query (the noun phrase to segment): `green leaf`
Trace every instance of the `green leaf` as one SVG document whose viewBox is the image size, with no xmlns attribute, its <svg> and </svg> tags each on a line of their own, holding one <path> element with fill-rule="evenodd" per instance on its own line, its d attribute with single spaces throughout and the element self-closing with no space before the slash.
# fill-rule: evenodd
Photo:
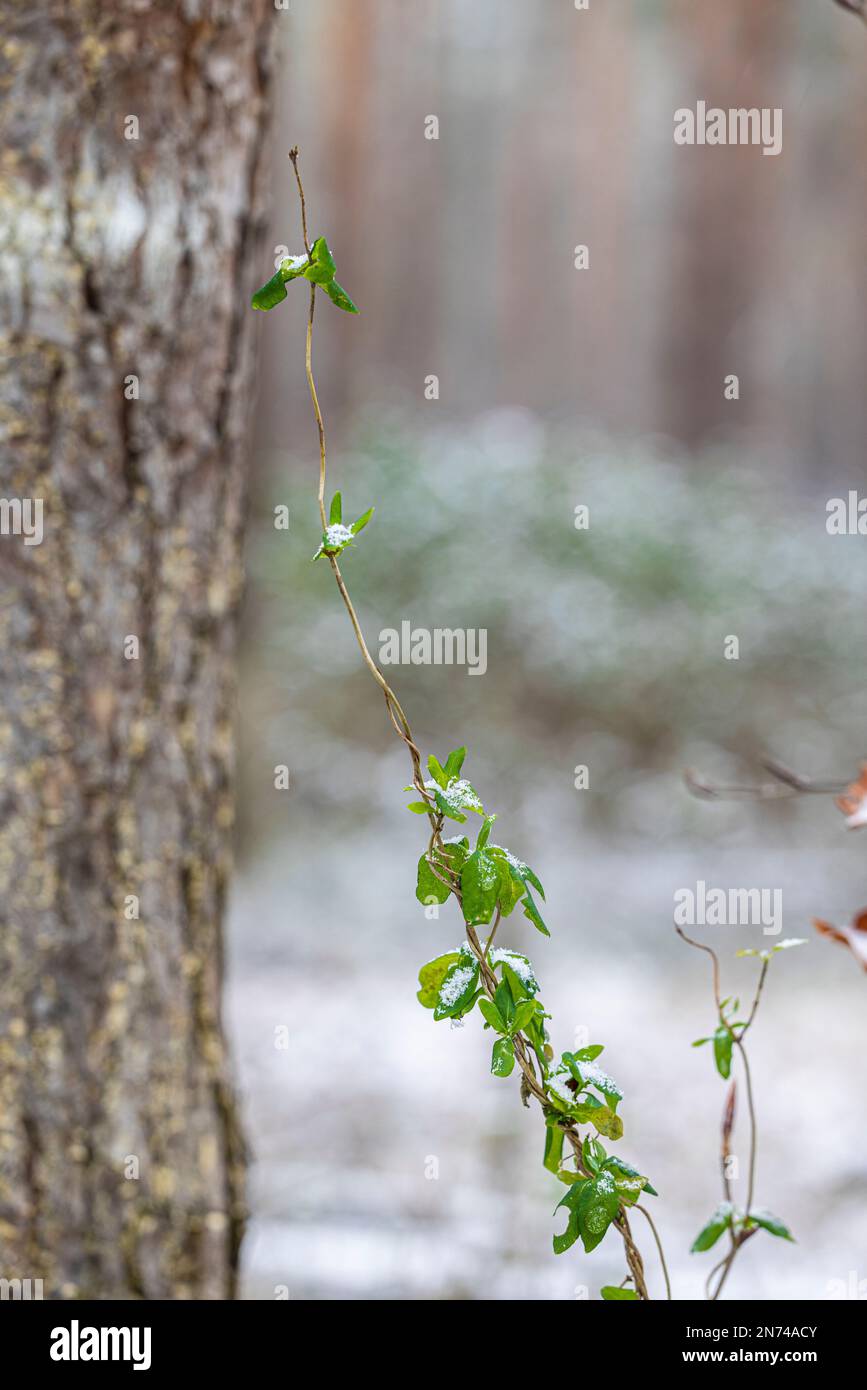
<svg viewBox="0 0 867 1390">
<path fill-rule="evenodd" d="M 495 1076 L 506 1077 L 510 1075 L 515 1064 L 514 1046 L 510 1038 L 500 1038 L 493 1044 L 491 1071 Z"/>
<path fill-rule="evenodd" d="M 603 1171 L 581 1187 L 575 1206 L 580 1234 L 586 1253 L 590 1253 L 603 1239 L 612 1221 L 618 1216 L 619 1202 L 612 1176 Z"/>
<path fill-rule="evenodd" d="M 284 278 L 279 271 L 252 296 L 251 304 L 253 309 L 267 311 L 274 307 L 283 300 L 287 298 L 287 292 L 285 287 Z"/>
<path fill-rule="evenodd" d="M 446 866 L 454 873 L 459 875 L 469 852 L 469 843 L 467 838 L 454 836 L 442 841 L 442 856 L 437 846 L 434 847 L 434 854 L 437 862 L 444 860 Z"/>
<path fill-rule="evenodd" d="M 433 754 L 428 757 L 428 768 L 434 780 L 440 788 L 445 789 L 448 785 L 449 778 L 437 759 Z"/>
<path fill-rule="evenodd" d="M 606 1157 L 606 1151 L 596 1138 L 586 1136 L 582 1145 L 582 1156 L 585 1167 L 594 1175 L 600 1170 Z"/>
<path fill-rule="evenodd" d="M 484 816 L 484 808 L 475 790 L 467 780 L 450 778 L 447 787 L 441 788 L 435 780 L 427 781 L 424 785 L 426 790 L 432 793 L 439 809 L 444 816 L 461 823 L 466 822 L 466 816 L 462 813 L 466 808 Z"/>
<path fill-rule="evenodd" d="M 459 960 L 450 966 L 442 980 L 434 1012 L 434 1019 L 438 1021 L 448 1017 L 455 1018 L 462 1016 L 475 1000 L 479 974 L 479 964 L 471 956 L 462 951 Z"/>
<path fill-rule="evenodd" d="M 510 1030 L 515 1014 L 515 1003 L 510 988 L 506 982 L 501 982 L 497 987 L 494 994 L 494 1002 L 501 1016 L 505 1021 L 507 1026 Z"/>
<path fill-rule="evenodd" d="M 712 1248 L 720 1237 L 732 1225 L 733 1208 L 731 1203 L 723 1202 L 717 1209 L 695 1239 L 691 1248 L 691 1253 L 700 1253 Z"/>
<path fill-rule="evenodd" d="M 588 1117 L 598 1132 L 613 1141 L 619 1140 L 622 1136 L 624 1128 L 622 1119 L 608 1106 L 603 1105 L 592 1109 Z"/>
<path fill-rule="evenodd" d="M 535 887 L 544 901 L 545 894 L 541 884 L 537 877 L 527 864 L 520 860 L 509 850 L 503 846 L 493 845 L 491 849 L 492 853 L 501 857 L 508 865 L 514 876 L 524 885 L 529 884 Z"/>
<path fill-rule="evenodd" d="M 565 1206 L 568 1211 L 568 1220 L 566 1229 L 561 1235 L 553 1237 L 553 1247 L 555 1255 L 563 1253 L 571 1247 L 579 1237 L 580 1233 L 578 1207 L 582 1192 L 587 1184 L 585 1179 L 583 1183 L 579 1181 L 570 1185 L 568 1190 L 555 1209 L 555 1214 L 560 1208 Z"/>
<path fill-rule="evenodd" d="M 419 902 L 426 905 L 433 900 L 439 904 L 444 904 L 450 896 L 450 889 L 433 871 L 425 853 L 424 853 L 418 861 L 416 895 Z"/>
<path fill-rule="evenodd" d="M 529 1023 L 524 1030 L 536 1054 L 544 1078 L 554 1054 L 549 1042 L 549 1036 L 544 1021 L 551 1016 L 540 1011 Z"/>
<path fill-rule="evenodd" d="M 463 825 L 466 821 L 467 817 L 451 803 L 447 801 L 441 791 L 430 787 L 429 789 L 433 791 L 434 800 L 438 809 L 444 817 L 452 820 Z M 428 783 L 424 784 L 428 788 Z"/>
<path fill-rule="evenodd" d="M 375 510 L 375 507 L 371 507 L 351 525 L 350 529 L 354 535 L 358 535 L 369 522 Z"/>
<path fill-rule="evenodd" d="M 715 1032 L 713 1037 L 715 1066 L 722 1079 L 728 1079 L 730 1075 L 733 1043 L 732 1033 L 727 1026 L 721 1025 Z"/>
<path fill-rule="evenodd" d="M 564 1253 L 579 1239 L 578 1213 L 570 1208 L 566 1230 L 560 1235 L 553 1235 L 553 1248 L 555 1255 Z"/>
<path fill-rule="evenodd" d="M 635 1168 L 616 1155 L 611 1155 L 606 1158 L 603 1166 L 614 1174 L 616 1183 L 618 1175 L 637 1179 L 641 1176 Z M 651 1195 L 658 1196 L 656 1189 L 645 1179 L 644 1193 Z"/>
<path fill-rule="evenodd" d="M 333 279 L 330 282 L 324 285 L 324 289 L 336 306 L 346 312 L 354 314 L 358 314 L 359 310 L 347 293 L 337 281 Z"/>
<path fill-rule="evenodd" d="M 546 936 L 550 936 L 550 932 L 544 922 L 528 889 L 522 901 L 525 916 L 530 920 L 537 930 Z"/>
<path fill-rule="evenodd" d="M 509 984 L 516 1003 L 538 994 L 539 984 L 535 977 L 531 963 L 525 955 L 508 949 L 494 947 L 489 954 L 489 963 L 494 970 L 502 968 L 502 976 Z"/>
<path fill-rule="evenodd" d="M 600 1291 L 602 1299 L 608 1301 L 640 1301 L 637 1293 L 632 1289 L 617 1287 L 619 1286 L 603 1286 Z"/>
<path fill-rule="evenodd" d="M 461 959 L 460 952 L 451 952 L 431 960 L 421 967 L 418 978 L 421 988 L 417 993 L 418 1000 L 424 1007 L 434 1009 L 442 982 L 448 969 Z"/>
<path fill-rule="evenodd" d="M 513 1034 L 519 1033 L 525 1029 L 537 1011 L 537 1005 L 535 1001 L 531 1000 L 520 1002 L 515 1009 L 514 1016 L 511 1021 L 510 1029 Z"/>
<path fill-rule="evenodd" d="M 562 1159 L 562 1155 L 565 1136 L 563 1130 L 552 1116 L 547 1116 L 546 1121 L 546 1131 L 543 1163 L 545 1168 L 553 1173 L 558 1173 Z"/>
<path fill-rule="evenodd" d="M 591 1045 L 572 1054 L 576 1062 L 593 1062 L 605 1050 L 603 1045 Z"/>
<path fill-rule="evenodd" d="M 310 264 L 302 271 L 303 277 L 315 284 L 327 287 L 334 277 L 336 265 L 325 237 L 320 237 L 312 244 Z"/>
<path fill-rule="evenodd" d="M 646 1187 L 647 1179 L 641 1175 L 629 1176 L 623 1175 L 615 1178 L 615 1189 L 621 1202 L 627 1205 L 632 1205 L 637 1202 Z"/>
<path fill-rule="evenodd" d="M 334 494 L 331 505 L 329 519 L 329 524 L 338 524 L 342 522 L 342 503 L 341 494 L 339 491 Z"/>
<path fill-rule="evenodd" d="M 579 1056 L 566 1051 L 561 1058 L 575 1078 L 582 1086 L 592 1086 L 608 1099 L 612 1109 L 616 1111 L 616 1106 L 623 1097 L 623 1092 L 613 1079 L 592 1061 L 584 1060 Z"/>
<path fill-rule="evenodd" d="M 766 1209 L 758 1209 L 749 1213 L 744 1222 L 746 1227 L 757 1226 L 780 1238 L 788 1240 L 794 1243 L 794 1238 L 786 1225 L 777 1217 Z"/>
<path fill-rule="evenodd" d="M 507 1030 L 507 1024 L 494 1002 L 483 995 L 478 1002 L 480 1011 L 488 1024 L 499 1034 L 505 1034 Z"/>
<path fill-rule="evenodd" d="M 306 252 L 301 254 L 284 258 L 281 262 L 278 271 L 284 281 L 288 282 L 304 275 L 311 261 Z"/>
<path fill-rule="evenodd" d="M 502 978 L 508 984 L 515 1003 L 519 1004 L 532 997 L 530 991 L 511 966 L 503 960 L 502 965 Z M 489 963 L 493 964 L 489 956 Z"/>
<path fill-rule="evenodd" d="M 772 948 L 761 950 L 754 948 L 744 948 L 735 952 L 736 957 L 758 957 L 767 962 L 777 952 L 808 943 L 807 939 L 797 938 L 786 938 L 775 944 Z"/>
<path fill-rule="evenodd" d="M 499 875 L 496 863 L 484 848 L 469 855 L 461 871 L 461 883 L 462 903 L 465 920 L 471 926 L 490 924 L 496 906 L 499 883 Z"/>
<path fill-rule="evenodd" d="M 427 814 L 430 808 L 426 802 L 420 801 L 409 803 L 406 809 L 415 814 Z"/>
<path fill-rule="evenodd" d="M 490 815 L 485 817 L 482 825 L 478 833 L 476 844 L 476 849 L 483 849 L 487 845 L 492 825 L 496 819 L 496 815 Z"/>
<path fill-rule="evenodd" d="M 545 893 L 540 881 L 532 869 L 523 862 L 521 866 L 525 880 L 536 889 L 543 901 L 545 901 Z"/>
<path fill-rule="evenodd" d="M 449 753 L 445 766 L 449 779 L 458 779 L 466 756 L 466 747 L 461 747 Z"/>
<path fill-rule="evenodd" d="M 525 891 L 523 882 L 515 876 L 506 862 L 501 859 L 495 859 L 498 868 L 499 882 L 497 905 L 502 916 L 507 917 L 521 899 Z"/>
<path fill-rule="evenodd" d="M 582 1182 L 587 1180 L 586 1175 L 580 1173 L 573 1169 L 568 1169 L 564 1167 L 560 1167 L 557 1172 L 556 1176 L 561 1183 L 570 1186 L 578 1182 Z"/>
<path fill-rule="evenodd" d="M 309 258 L 306 254 L 284 258 L 273 278 L 252 297 L 252 308 L 266 310 L 270 309 L 287 297 L 285 283 L 300 277 L 324 289 L 336 306 L 349 313 L 358 313 L 358 309 L 346 292 L 335 279 L 335 262 L 325 237 L 320 237 L 314 243 Z"/>
</svg>

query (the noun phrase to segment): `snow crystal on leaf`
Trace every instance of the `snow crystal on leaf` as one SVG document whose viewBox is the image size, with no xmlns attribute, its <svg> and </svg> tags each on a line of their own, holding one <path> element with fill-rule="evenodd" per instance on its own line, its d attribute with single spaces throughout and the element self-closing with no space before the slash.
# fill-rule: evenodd
<svg viewBox="0 0 867 1390">
<path fill-rule="evenodd" d="M 610 1223 L 611 1218 L 605 1206 L 601 1204 L 595 1206 L 591 1206 L 586 1213 L 584 1219 L 586 1228 L 595 1235 L 605 1231 Z"/>
<path fill-rule="evenodd" d="M 491 845 L 490 848 L 499 852 L 520 877 L 524 877 L 528 870 L 528 866 L 524 862 L 519 860 L 510 850 L 498 845 Z"/>
<path fill-rule="evenodd" d="M 336 548 L 347 544 L 354 539 L 354 533 L 347 527 L 339 523 L 334 523 L 327 527 L 325 533 L 325 547 L 331 549 Z"/>
<path fill-rule="evenodd" d="M 437 782 L 431 779 L 424 783 L 424 788 L 432 793 L 439 793 L 450 809 L 457 811 L 467 808 L 481 812 L 483 808 L 479 798 L 469 782 L 465 779 L 452 779 L 444 790 Z"/>
<path fill-rule="evenodd" d="M 495 947 L 491 950 L 489 958 L 492 965 L 504 963 L 508 965 L 525 985 L 537 985 L 532 966 L 525 957 L 508 949 Z"/>
<path fill-rule="evenodd" d="M 474 976 L 476 967 L 472 965 L 456 967 L 444 980 L 439 993 L 439 1002 L 441 1007 L 449 1008 L 455 1004 L 470 984 Z"/>
<path fill-rule="evenodd" d="M 552 1073 L 547 1079 L 547 1087 L 564 1102 L 573 1106 L 576 1102 L 573 1079 L 568 1071 Z M 573 1082 L 573 1086 L 569 1086 L 568 1082 Z"/>
</svg>

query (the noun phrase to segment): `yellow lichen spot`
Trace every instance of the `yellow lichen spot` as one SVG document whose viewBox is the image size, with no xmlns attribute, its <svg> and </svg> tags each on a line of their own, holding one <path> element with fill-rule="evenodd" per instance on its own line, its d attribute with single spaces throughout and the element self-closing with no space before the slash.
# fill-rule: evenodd
<svg viewBox="0 0 867 1390">
<path fill-rule="evenodd" d="M 170 1199 L 174 1195 L 176 1188 L 176 1181 L 174 1173 L 170 1169 L 163 1167 L 158 1167 L 153 1170 L 151 1184 L 154 1197 L 161 1201 Z"/>
<path fill-rule="evenodd" d="M 89 75 L 93 76 L 97 73 L 111 50 L 106 43 L 94 35 L 88 35 L 83 38 L 80 50 L 82 61 Z"/>
<path fill-rule="evenodd" d="M 198 1146 L 198 1154 L 199 1168 L 204 1175 L 211 1175 L 216 1171 L 218 1159 L 218 1148 L 215 1137 L 211 1135 L 207 1135 L 200 1138 Z"/>
<path fill-rule="evenodd" d="M 229 607 L 230 599 L 230 591 L 223 578 L 214 578 L 208 586 L 208 607 L 211 614 L 215 616 L 223 616 Z"/>
<path fill-rule="evenodd" d="M 139 718 L 131 723 L 129 732 L 128 751 L 131 758 L 136 759 L 141 758 L 148 747 L 150 737 L 148 721 Z"/>
</svg>

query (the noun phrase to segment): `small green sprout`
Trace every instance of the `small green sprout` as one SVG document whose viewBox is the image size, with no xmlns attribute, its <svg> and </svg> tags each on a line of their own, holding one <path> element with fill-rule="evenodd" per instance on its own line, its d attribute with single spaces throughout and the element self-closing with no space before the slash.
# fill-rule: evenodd
<svg viewBox="0 0 867 1390">
<path fill-rule="evenodd" d="M 346 312 L 357 314 L 358 309 L 345 291 L 334 278 L 336 268 L 333 256 L 325 238 L 321 237 L 314 242 L 309 255 L 305 253 L 284 258 L 274 276 L 253 295 L 251 303 L 254 309 L 268 311 L 287 298 L 286 283 L 297 278 L 303 278 L 325 290 L 335 305 Z"/>
<path fill-rule="evenodd" d="M 341 492 L 336 492 L 332 501 L 328 525 L 323 533 L 321 543 L 313 558 L 315 560 L 323 556 L 336 556 L 349 546 L 360 532 L 369 523 L 375 508 L 370 508 L 348 527 L 342 524 L 342 505 Z"/>
</svg>

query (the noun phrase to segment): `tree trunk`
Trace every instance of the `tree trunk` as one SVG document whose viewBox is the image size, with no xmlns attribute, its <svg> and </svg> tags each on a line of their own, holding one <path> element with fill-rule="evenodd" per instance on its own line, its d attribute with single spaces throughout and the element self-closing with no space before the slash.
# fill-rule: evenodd
<svg viewBox="0 0 867 1390">
<path fill-rule="evenodd" d="M 0 555 L 0 1276 L 43 1279 L 45 1298 L 222 1298 L 234 1296 L 243 1219 L 243 1152 L 221 1026 L 222 918 L 229 873 L 233 802 L 234 667 L 253 366 L 249 295 L 269 266 L 256 265 L 272 0 L 136 0 L 24 3 L 4 10 L 0 48 L 2 219 L 0 230 L 2 498 L 43 502 L 43 543 L 28 544 L 7 507 Z"/>
<path fill-rule="evenodd" d="M 663 428 L 692 449 L 735 430 L 762 428 L 778 433 L 785 427 L 778 400 L 779 376 L 767 372 L 767 325 L 775 310 L 768 300 L 768 284 L 773 285 L 781 240 L 780 209 L 784 204 L 785 167 L 781 158 L 765 158 L 756 146 L 696 147 L 673 148 L 676 185 L 669 242 L 670 268 L 669 319 L 659 360 Z M 743 0 L 722 4 L 675 0 L 672 9 L 672 41 L 683 56 L 678 66 L 678 107 L 695 109 L 700 99 L 710 108 L 786 108 L 785 81 L 792 24 L 791 7 L 778 0 Z M 736 406 L 724 396 L 725 378 L 737 374 L 742 394 Z"/>
</svg>

